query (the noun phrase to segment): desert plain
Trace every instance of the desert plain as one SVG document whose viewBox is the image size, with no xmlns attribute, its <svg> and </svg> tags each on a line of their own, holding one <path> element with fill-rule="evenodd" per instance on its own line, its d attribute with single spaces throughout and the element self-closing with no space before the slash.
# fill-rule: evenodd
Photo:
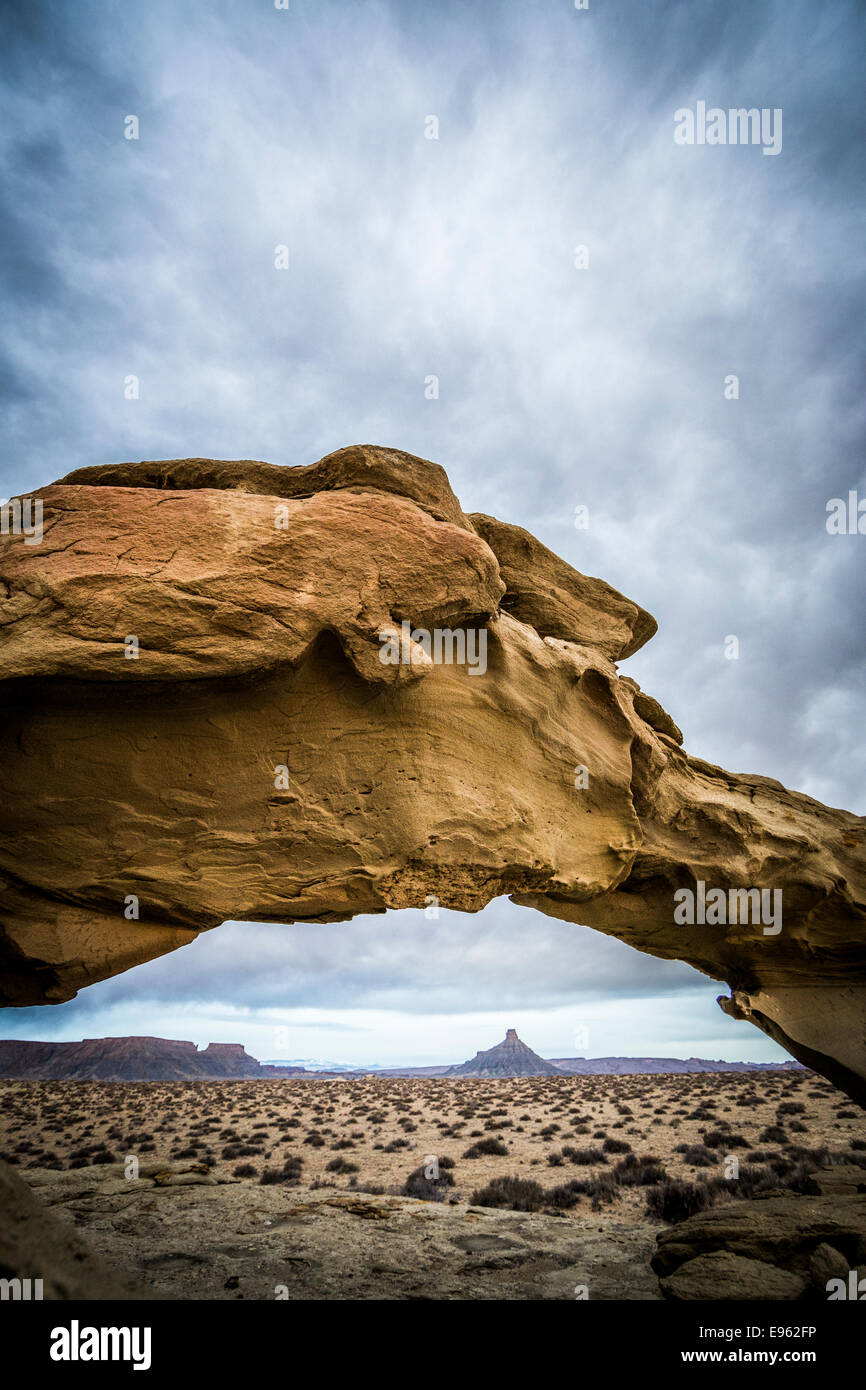
<svg viewBox="0 0 866 1390">
<path fill-rule="evenodd" d="M 829 1082 L 805 1070 L 735 1074 L 526 1077 L 509 1079 L 419 1078 L 181 1082 L 0 1081 L 0 1153 L 76 1240 L 79 1236 L 122 1285 L 159 1299 L 657 1299 L 663 1297 L 650 1264 L 659 1234 L 692 1214 L 748 1201 L 766 1215 L 779 1196 L 856 1198 L 866 1190 L 866 1115 Z"/>
</svg>

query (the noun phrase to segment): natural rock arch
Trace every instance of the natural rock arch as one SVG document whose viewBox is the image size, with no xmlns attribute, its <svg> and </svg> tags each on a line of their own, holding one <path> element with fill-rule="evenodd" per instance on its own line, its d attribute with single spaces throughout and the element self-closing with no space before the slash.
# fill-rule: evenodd
<svg viewBox="0 0 866 1390">
<path fill-rule="evenodd" d="M 306 468 L 192 459 L 80 469 L 34 495 L 45 510 L 41 545 L 15 534 L 0 536 L 0 1001 L 8 1005 L 60 1002 L 84 986 L 174 949 L 226 919 L 331 921 L 437 899 L 445 906 L 474 912 L 497 895 L 617 936 L 656 956 L 681 959 L 731 986 L 725 1012 L 752 1022 L 866 1104 L 865 821 L 760 777 L 732 774 L 687 755 L 673 720 L 615 666 L 654 634 L 654 619 L 603 582 L 578 573 L 519 527 L 463 513 L 441 467 L 394 450 L 362 446 L 339 451 Z M 689 926 L 674 921 L 675 892 L 711 888 L 783 891 L 783 929 L 770 935 L 760 922 Z M 382 635 L 408 621 L 412 629 L 485 632 L 486 670 L 419 657 L 417 664 L 382 664 Z"/>
</svg>

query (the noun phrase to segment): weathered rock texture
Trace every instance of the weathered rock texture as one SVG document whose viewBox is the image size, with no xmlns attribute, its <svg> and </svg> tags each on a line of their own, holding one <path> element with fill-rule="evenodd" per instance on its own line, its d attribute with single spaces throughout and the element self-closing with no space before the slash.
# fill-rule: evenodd
<svg viewBox="0 0 866 1390">
<path fill-rule="evenodd" d="M 42 1297 L 47 1300 L 136 1300 L 152 1297 L 148 1289 L 94 1253 L 67 1221 L 56 1216 L 7 1164 L 0 1162 L 0 1279 L 32 1281 L 20 1291 L 10 1290 L 9 1297 Z M 41 1290 L 35 1282 L 42 1280 Z"/>
<path fill-rule="evenodd" d="M 812 1298 L 827 1301 L 829 1279 L 848 1280 L 853 1270 L 859 1280 L 866 1257 L 866 1196 L 798 1196 L 782 1195 L 757 1201 L 740 1201 L 698 1214 L 660 1234 L 651 1264 L 660 1278 L 660 1288 L 667 1298 L 678 1300 L 708 1300 L 717 1299 L 764 1300 Z"/>
<path fill-rule="evenodd" d="M 3 1003 L 65 1001 L 83 986 L 180 946 L 226 919 L 338 921 L 359 913 L 422 906 L 431 894 L 447 907 L 475 911 L 500 894 L 565 920 L 587 923 L 662 958 L 681 958 L 732 987 L 726 1011 L 753 1022 L 861 1101 L 866 1100 L 865 821 L 761 778 L 729 773 L 685 754 L 673 720 L 614 665 L 652 636 L 654 620 L 607 585 L 573 570 L 518 527 L 462 512 L 441 467 L 396 451 L 356 446 L 302 469 L 196 459 L 81 469 L 42 491 L 46 532 L 40 545 L 0 536 L 0 939 Z M 783 889 L 785 925 L 777 936 L 759 925 L 677 926 L 672 893 L 701 879 L 710 887 Z M 413 664 L 383 665 L 379 637 L 405 620 L 424 630 L 486 627 L 487 670 L 431 661 L 418 645 Z M 139 639 L 138 660 L 124 656 L 127 637 Z M 574 786 L 578 766 L 589 769 L 588 786 Z"/>
</svg>

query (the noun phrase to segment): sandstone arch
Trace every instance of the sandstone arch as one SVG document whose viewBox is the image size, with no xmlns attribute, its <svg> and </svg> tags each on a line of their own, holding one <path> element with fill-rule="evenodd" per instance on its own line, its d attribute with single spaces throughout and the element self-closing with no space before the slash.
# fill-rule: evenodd
<svg viewBox="0 0 866 1390">
<path fill-rule="evenodd" d="M 761 1028 L 866 1104 L 865 820 L 788 790 L 771 779 L 729 773 L 686 754 L 674 720 L 615 665 L 653 636 L 655 620 L 603 582 L 577 573 L 519 527 L 463 513 L 441 467 L 396 451 L 359 445 L 304 468 L 192 459 L 80 469 L 40 492 L 46 534 L 38 546 L 17 535 L 0 536 L 0 1003 L 18 1005 L 63 1001 L 83 986 L 170 951 L 226 919 L 334 921 L 391 907 L 418 907 L 433 893 L 444 906 L 475 911 L 496 895 L 611 933 L 656 956 L 683 959 L 731 988 L 721 1007 Z M 677 926 L 672 894 L 699 881 L 712 887 L 782 889 L 785 926 L 772 937 L 757 924 Z M 456 664 L 382 665 L 381 631 L 405 621 L 425 629 L 485 626 L 488 670 L 482 679 Z M 576 766 L 589 769 L 588 786 L 575 789 Z M 129 635 L 139 642 L 139 659 L 124 656 Z"/>
</svg>

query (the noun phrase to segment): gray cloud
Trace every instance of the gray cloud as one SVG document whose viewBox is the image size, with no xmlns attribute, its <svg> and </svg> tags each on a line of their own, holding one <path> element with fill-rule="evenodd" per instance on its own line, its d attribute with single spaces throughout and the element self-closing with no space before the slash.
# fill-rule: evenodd
<svg viewBox="0 0 866 1390">
<path fill-rule="evenodd" d="M 476 1011 L 520 1006 L 530 1000 L 535 1008 L 587 1003 L 609 996 L 664 997 L 694 992 L 698 977 L 693 969 L 677 962 L 652 961 L 620 941 L 516 907 L 503 898 L 474 915 L 441 910 L 438 921 L 427 921 L 422 910 L 355 918 L 349 923 L 276 925 L 232 922 L 201 936 L 191 946 L 82 993 L 79 1009 L 89 1011 L 98 992 L 101 1007 L 129 1000 L 144 991 L 154 998 L 179 1003 L 225 999 L 240 1007 L 404 1009 L 408 1012 L 445 1014 L 465 1011 L 468 1001 Z"/>
</svg>

